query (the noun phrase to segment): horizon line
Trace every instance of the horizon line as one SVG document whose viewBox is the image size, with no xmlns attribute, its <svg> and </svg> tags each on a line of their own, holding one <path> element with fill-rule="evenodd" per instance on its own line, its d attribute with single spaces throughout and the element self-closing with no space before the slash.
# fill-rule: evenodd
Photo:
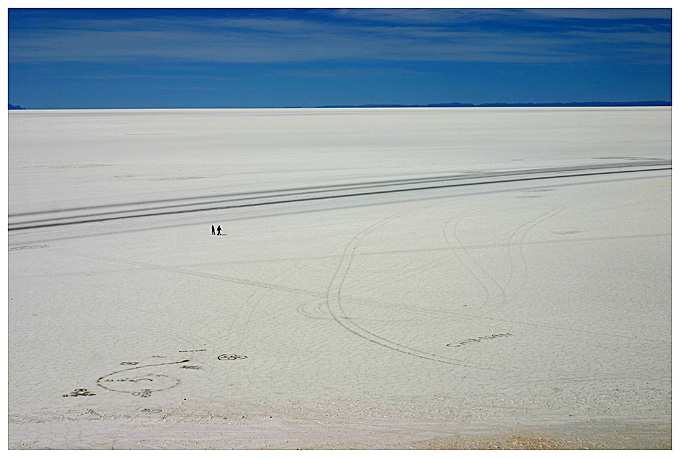
<svg viewBox="0 0 680 458">
<path fill-rule="evenodd" d="M 422 104 L 389 104 L 385 103 L 377 104 L 343 105 L 337 104 L 313 106 L 279 106 L 257 107 L 139 107 L 115 107 L 61 108 L 29 108 L 9 103 L 8 111 L 83 110 L 203 110 L 247 109 L 251 110 L 260 109 L 325 109 L 348 108 L 505 108 L 539 108 L 544 107 L 548 108 L 573 107 L 641 107 L 672 106 L 672 101 L 658 100 L 642 101 L 608 102 L 604 101 L 582 102 L 515 102 L 511 103 L 497 102 L 477 104 L 458 102 Z"/>
</svg>

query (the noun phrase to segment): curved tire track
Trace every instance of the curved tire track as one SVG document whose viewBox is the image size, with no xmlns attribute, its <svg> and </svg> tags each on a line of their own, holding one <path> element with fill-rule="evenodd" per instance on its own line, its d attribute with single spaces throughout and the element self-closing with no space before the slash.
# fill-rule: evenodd
<svg viewBox="0 0 680 458">
<path fill-rule="evenodd" d="M 391 350 L 417 357 L 442 363 L 480 369 L 499 370 L 499 368 L 475 365 L 432 353 L 425 352 L 393 341 L 372 332 L 359 325 L 347 315 L 342 306 L 341 293 L 343 285 L 351 267 L 355 251 L 365 237 L 379 227 L 397 218 L 397 216 L 392 216 L 370 226 L 353 237 L 344 250 L 337 268 L 328 288 L 326 298 L 329 312 L 334 320 L 344 328 L 363 339 Z"/>
<path fill-rule="evenodd" d="M 565 209 L 556 207 L 550 211 L 525 223 L 516 229 L 509 238 L 507 243 L 508 255 L 510 262 L 510 274 L 506 289 L 512 293 L 516 291 L 521 291 L 524 287 L 527 276 L 527 266 L 523 249 L 525 236 L 535 227 L 562 212 Z M 517 265 L 522 270 L 521 279 L 521 284 L 512 290 L 510 289 L 515 281 L 514 276 Z"/>
<path fill-rule="evenodd" d="M 450 239 L 447 235 L 447 228 L 450 224 L 451 220 L 444 224 L 443 232 L 444 238 L 451 251 L 458 260 L 473 277 L 482 287 L 485 291 L 486 297 L 482 307 L 484 307 L 490 302 L 498 306 L 502 306 L 505 302 L 505 291 L 501 286 L 470 254 L 459 238 L 458 233 L 458 227 L 461 221 L 463 221 L 465 214 L 457 220 L 452 232 L 462 256 L 457 253 L 458 250 L 453 246 Z"/>
</svg>

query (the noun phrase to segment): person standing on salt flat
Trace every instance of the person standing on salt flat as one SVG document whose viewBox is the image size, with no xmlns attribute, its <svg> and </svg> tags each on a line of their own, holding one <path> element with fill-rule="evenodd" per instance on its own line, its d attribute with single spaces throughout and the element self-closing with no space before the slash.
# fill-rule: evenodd
<svg viewBox="0 0 680 458">
<path fill-rule="evenodd" d="M 215 235 L 215 228 L 213 224 L 211 227 L 212 231 L 212 235 Z"/>
<path fill-rule="evenodd" d="M 218 236 L 221 235 L 221 228 L 218 224 L 217 230 L 217 234 Z"/>
</svg>

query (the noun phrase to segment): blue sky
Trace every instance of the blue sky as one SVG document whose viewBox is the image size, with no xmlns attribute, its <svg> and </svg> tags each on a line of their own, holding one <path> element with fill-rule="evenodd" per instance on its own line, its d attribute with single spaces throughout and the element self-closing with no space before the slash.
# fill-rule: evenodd
<svg viewBox="0 0 680 458">
<path fill-rule="evenodd" d="M 463 103 L 515 103 L 671 100 L 671 9 L 550 9 L 546 10 L 472 9 L 270 9 L 126 10 L 10 9 L 8 13 L 8 102 L 30 108 L 138 108 L 307 107 L 325 105 Z"/>
</svg>

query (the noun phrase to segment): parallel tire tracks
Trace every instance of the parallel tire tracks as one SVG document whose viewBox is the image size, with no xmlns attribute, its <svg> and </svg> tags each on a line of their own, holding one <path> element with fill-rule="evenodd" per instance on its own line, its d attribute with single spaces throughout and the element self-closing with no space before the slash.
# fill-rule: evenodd
<svg viewBox="0 0 680 458">
<path fill-rule="evenodd" d="M 349 184 L 295 188 L 279 190 L 192 197 L 123 203 L 99 206 L 92 206 L 46 211 L 12 213 L 8 215 L 8 231 L 15 231 L 135 218 L 202 212 L 323 200 L 448 188 L 550 179 L 626 173 L 672 170 L 671 160 L 660 160 L 582 166 L 516 170 L 467 174 L 462 173 L 432 177 L 396 180 L 375 181 Z"/>
</svg>

